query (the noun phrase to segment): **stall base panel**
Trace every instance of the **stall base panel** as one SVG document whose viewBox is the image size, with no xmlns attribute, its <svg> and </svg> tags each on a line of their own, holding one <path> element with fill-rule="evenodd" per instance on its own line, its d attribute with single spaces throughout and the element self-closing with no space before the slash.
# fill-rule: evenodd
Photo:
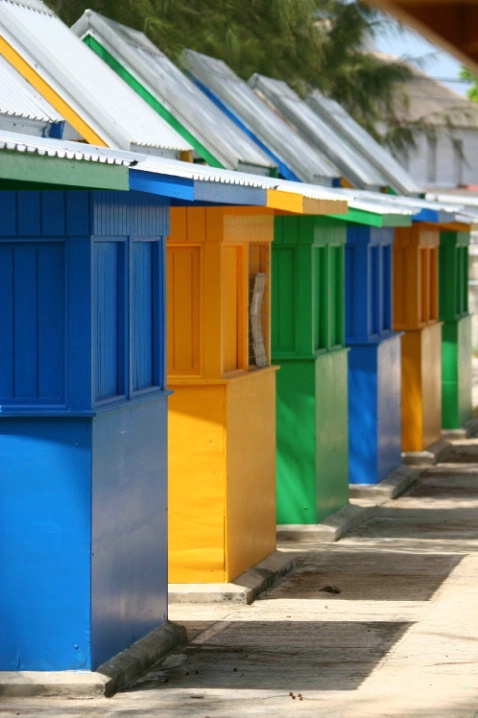
<svg viewBox="0 0 478 718">
<path fill-rule="evenodd" d="M 377 345 L 354 346 L 349 353 L 349 427 L 350 449 L 350 484 L 376 484 L 385 478 L 401 464 L 401 360 L 400 337 L 395 336 Z"/>
<path fill-rule="evenodd" d="M 443 397 L 442 401 L 443 415 L 443 428 L 450 429 L 459 428 L 472 418 L 472 375 L 471 354 L 472 350 L 471 331 L 472 317 L 465 317 L 456 321 L 445 322 L 443 326 L 442 356 L 443 362 L 442 374 L 443 378 Z"/>
<path fill-rule="evenodd" d="M 281 524 L 315 524 L 348 503 L 348 418 L 347 395 L 347 351 L 339 351 L 320 356 L 316 359 L 302 362 L 283 362 L 277 380 L 277 490 L 278 502 L 277 521 Z"/>
<path fill-rule="evenodd" d="M 167 618 L 167 497 L 167 399 L 163 398 L 132 404 L 98 415 L 93 422 L 93 492 L 92 623 L 92 661 L 95 668 L 161 625 Z"/>
<path fill-rule="evenodd" d="M 226 385 L 173 386 L 174 392 L 169 401 L 168 428 L 168 504 L 169 582 L 174 583 L 205 583 L 224 582 L 226 578 L 225 555 L 225 535 L 227 478 L 226 463 L 227 430 L 226 423 Z"/>
<path fill-rule="evenodd" d="M 316 483 L 317 479 L 316 454 L 316 422 L 315 361 L 293 362 L 283 361 L 277 378 L 277 524 L 316 524 Z"/>
<path fill-rule="evenodd" d="M 240 380 L 233 381 L 228 385 L 227 402 L 227 504 L 226 527 L 226 581 L 232 580 L 274 551 L 276 547 L 276 489 L 275 484 L 276 464 L 275 369 L 263 369 L 248 374 Z"/>
<path fill-rule="evenodd" d="M 349 499 L 349 446 L 348 423 L 348 350 L 341 350 L 318 357 L 315 368 L 316 380 L 316 464 L 317 468 L 316 489 L 316 521 L 319 522 L 347 504 Z"/>
<path fill-rule="evenodd" d="M 441 323 L 436 323 L 415 331 L 406 331 L 402 337 L 402 451 L 422 451 L 441 438 L 442 407 Z"/>
<path fill-rule="evenodd" d="M 91 630 L 90 615 L 91 493 L 91 421 L 87 419 L 25 418 L 12 419 L 2 418 L 0 425 L 0 452 L 2 459 L 2 489 L 0 499 L 0 571 L 1 579 L 0 602 L 0 671 L 39 671 L 90 670 L 92 666 L 90 639 Z"/>
</svg>

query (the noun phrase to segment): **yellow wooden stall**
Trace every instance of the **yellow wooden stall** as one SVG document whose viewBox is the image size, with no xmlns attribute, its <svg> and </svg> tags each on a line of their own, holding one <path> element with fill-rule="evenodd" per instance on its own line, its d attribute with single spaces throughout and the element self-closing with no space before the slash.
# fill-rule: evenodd
<svg viewBox="0 0 478 718">
<path fill-rule="evenodd" d="M 168 386 L 174 391 L 169 406 L 169 582 L 223 582 L 231 580 L 273 551 L 276 544 L 275 507 L 275 369 L 270 366 L 270 247 L 273 237 L 273 214 L 262 209 L 223 207 L 174 208 L 171 212 L 171 232 L 167 249 L 168 303 Z"/>
<path fill-rule="evenodd" d="M 402 447 L 404 451 L 422 451 L 441 437 L 442 391 L 441 324 L 438 320 L 438 250 L 440 239 L 440 228 L 422 223 L 416 223 L 410 228 L 397 228 L 393 252 L 393 302 L 394 330 L 404 332 L 402 338 Z"/>
</svg>

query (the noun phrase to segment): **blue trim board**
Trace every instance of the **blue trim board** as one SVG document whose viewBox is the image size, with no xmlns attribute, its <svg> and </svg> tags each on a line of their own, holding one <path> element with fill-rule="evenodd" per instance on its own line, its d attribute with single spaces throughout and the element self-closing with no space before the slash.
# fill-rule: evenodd
<svg viewBox="0 0 478 718">
<path fill-rule="evenodd" d="M 185 178 L 175 177 L 132 169 L 130 169 L 129 174 L 130 186 L 130 190 L 136 190 L 141 192 L 190 201 L 194 201 L 194 180 Z"/>
<path fill-rule="evenodd" d="M 227 105 L 223 103 L 221 99 L 213 93 L 204 85 L 193 76 L 187 72 L 189 77 L 220 110 L 230 119 L 251 139 L 277 164 L 281 176 L 285 179 L 293 181 L 301 182 L 301 180 L 280 157 L 279 157 L 251 131 L 245 123 Z"/>
</svg>

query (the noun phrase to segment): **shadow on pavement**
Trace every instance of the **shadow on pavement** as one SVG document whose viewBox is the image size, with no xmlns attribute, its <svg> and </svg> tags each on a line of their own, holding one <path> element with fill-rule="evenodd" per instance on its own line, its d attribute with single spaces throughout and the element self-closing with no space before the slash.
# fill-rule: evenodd
<svg viewBox="0 0 478 718">
<path fill-rule="evenodd" d="M 409 622 L 363 621 L 235 621 L 222 626 L 220 631 L 213 631 L 209 637 L 205 633 L 196 641 L 177 650 L 132 685 L 130 691 L 157 689 L 167 683 L 169 688 L 194 690 L 221 688 L 275 690 L 296 693 L 309 690 L 338 691 L 355 690 L 413 624 Z"/>
<path fill-rule="evenodd" d="M 437 555 L 385 551 L 381 552 L 365 551 L 335 551 L 331 553 L 319 554 L 305 562 L 304 568 L 289 576 L 263 596 L 264 599 L 315 599 L 319 601 L 367 600 L 372 601 L 428 601 L 461 560 L 462 556 L 453 554 Z"/>
</svg>

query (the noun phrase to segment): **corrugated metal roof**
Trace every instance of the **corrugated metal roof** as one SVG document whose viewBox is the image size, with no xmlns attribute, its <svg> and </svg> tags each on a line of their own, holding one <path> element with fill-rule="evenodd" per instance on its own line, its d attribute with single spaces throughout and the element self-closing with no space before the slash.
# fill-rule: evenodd
<svg viewBox="0 0 478 718">
<path fill-rule="evenodd" d="M 332 188 L 291 181 L 216 168 L 166 159 L 148 156 L 138 165 L 137 169 L 163 174 L 168 174 L 203 181 L 217 182 L 270 189 L 277 189 L 298 194 L 313 199 L 330 199 L 343 200 L 343 193 L 341 189 Z"/>
<path fill-rule="evenodd" d="M 367 202 L 385 202 L 392 207 L 407 207 L 413 210 L 415 219 L 420 220 L 434 222 L 446 222 L 455 221 L 456 214 L 464 209 L 450 202 L 441 202 L 415 197 L 383 194 L 366 191 L 360 191 L 360 198 Z M 355 190 L 344 189 L 343 191 L 346 197 L 356 198 Z"/>
<path fill-rule="evenodd" d="M 454 205 L 473 207 L 478 207 L 478 191 L 467 191 L 461 187 L 457 189 L 452 189 L 448 190 L 444 189 L 435 191 L 426 192 L 426 199 L 441 202 L 445 202 Z"/>
<path fill-rule="evenodd" d="M 297 131 L 276 114 L 273 110 L 260 101 L 248 85 L 230 70 L 225 63 L 190 50 L 185 50 L 181 57 L 182 63 L 185 68 L 213 98 L 217 100 L 234 119 L 243 125 L 245 130 L 266 147 L 281 162 L 289 168 L 298 180 L 320 184 L 329 183 L 340 177 L 340 173 L 320 152 L 301 137 Z"/>
<path fill-rule="evenodd" d="M 0 114 L 35 121 L 43 128 L 47 125 L 63 121 L 61 116 L 4 58 L 0 54 Z"/>
<path fill-rule="evenodd" d="M 0 130 L 0 150 L 5 150 L 30 153 L 53 158 L 82 161 L 97 162 L 103 164 L 109 164 L 131 166 L 145 159 L 144 155 L 88 145 L 81 143 L 49 138 L 41 138 L 19 133 Z"/>
<path fill-rule="evenodd" d="M 409 173 L 396 161 L 394 157 L 354 120 L 344 109 L 340 104 L 333 100 L 325 97 L 316 91 L 307 98 L 306 103 L 321 119 L 338 132 L 359 152 L 388 180 L 388 185 L 398 192 L 408 194 L 421 192 L 420 188 Z"/>
<path fill-rule="evenodd" d="M 88 9 L 72 27 L 72 31 L 80 37 L 91 36 L 148 90 L 158 102 L 170 112 L 178 122 L 226 168 L 235 170 L 245 165 L 249 165 L 258 172 L 260 167 L 270 171 L 275 165 L 267 155 L 228 118 L 164 54 L 153 45 L 144 34 L 108 19 Z"/>
<path fill-rule="evenodd" d="M 70 31 L 40 0 L 0 0 L 0 24 L 2 37 L 28 64 L 108 146 L 128 150 L 139 147 L 159 155 L 178 156 L 180 152 L 192 150 L 191 146 Z"/>
<path fill-rule="evenodd" d="M 277 110 L 281 114 L 298 129 L 309 142 L 320 149 L 341 171 L 344 176 L 350 183 L 359 188 L 379 188 L 388 184 L 387 179 L 364 158 L 357 153 L 356 149 L 339 136 L 334 129 L 321 120 L 299 96 L 284 82 L 254 74 L 249 81 L 250 87 L 271 102 Z"/>
</svg>

